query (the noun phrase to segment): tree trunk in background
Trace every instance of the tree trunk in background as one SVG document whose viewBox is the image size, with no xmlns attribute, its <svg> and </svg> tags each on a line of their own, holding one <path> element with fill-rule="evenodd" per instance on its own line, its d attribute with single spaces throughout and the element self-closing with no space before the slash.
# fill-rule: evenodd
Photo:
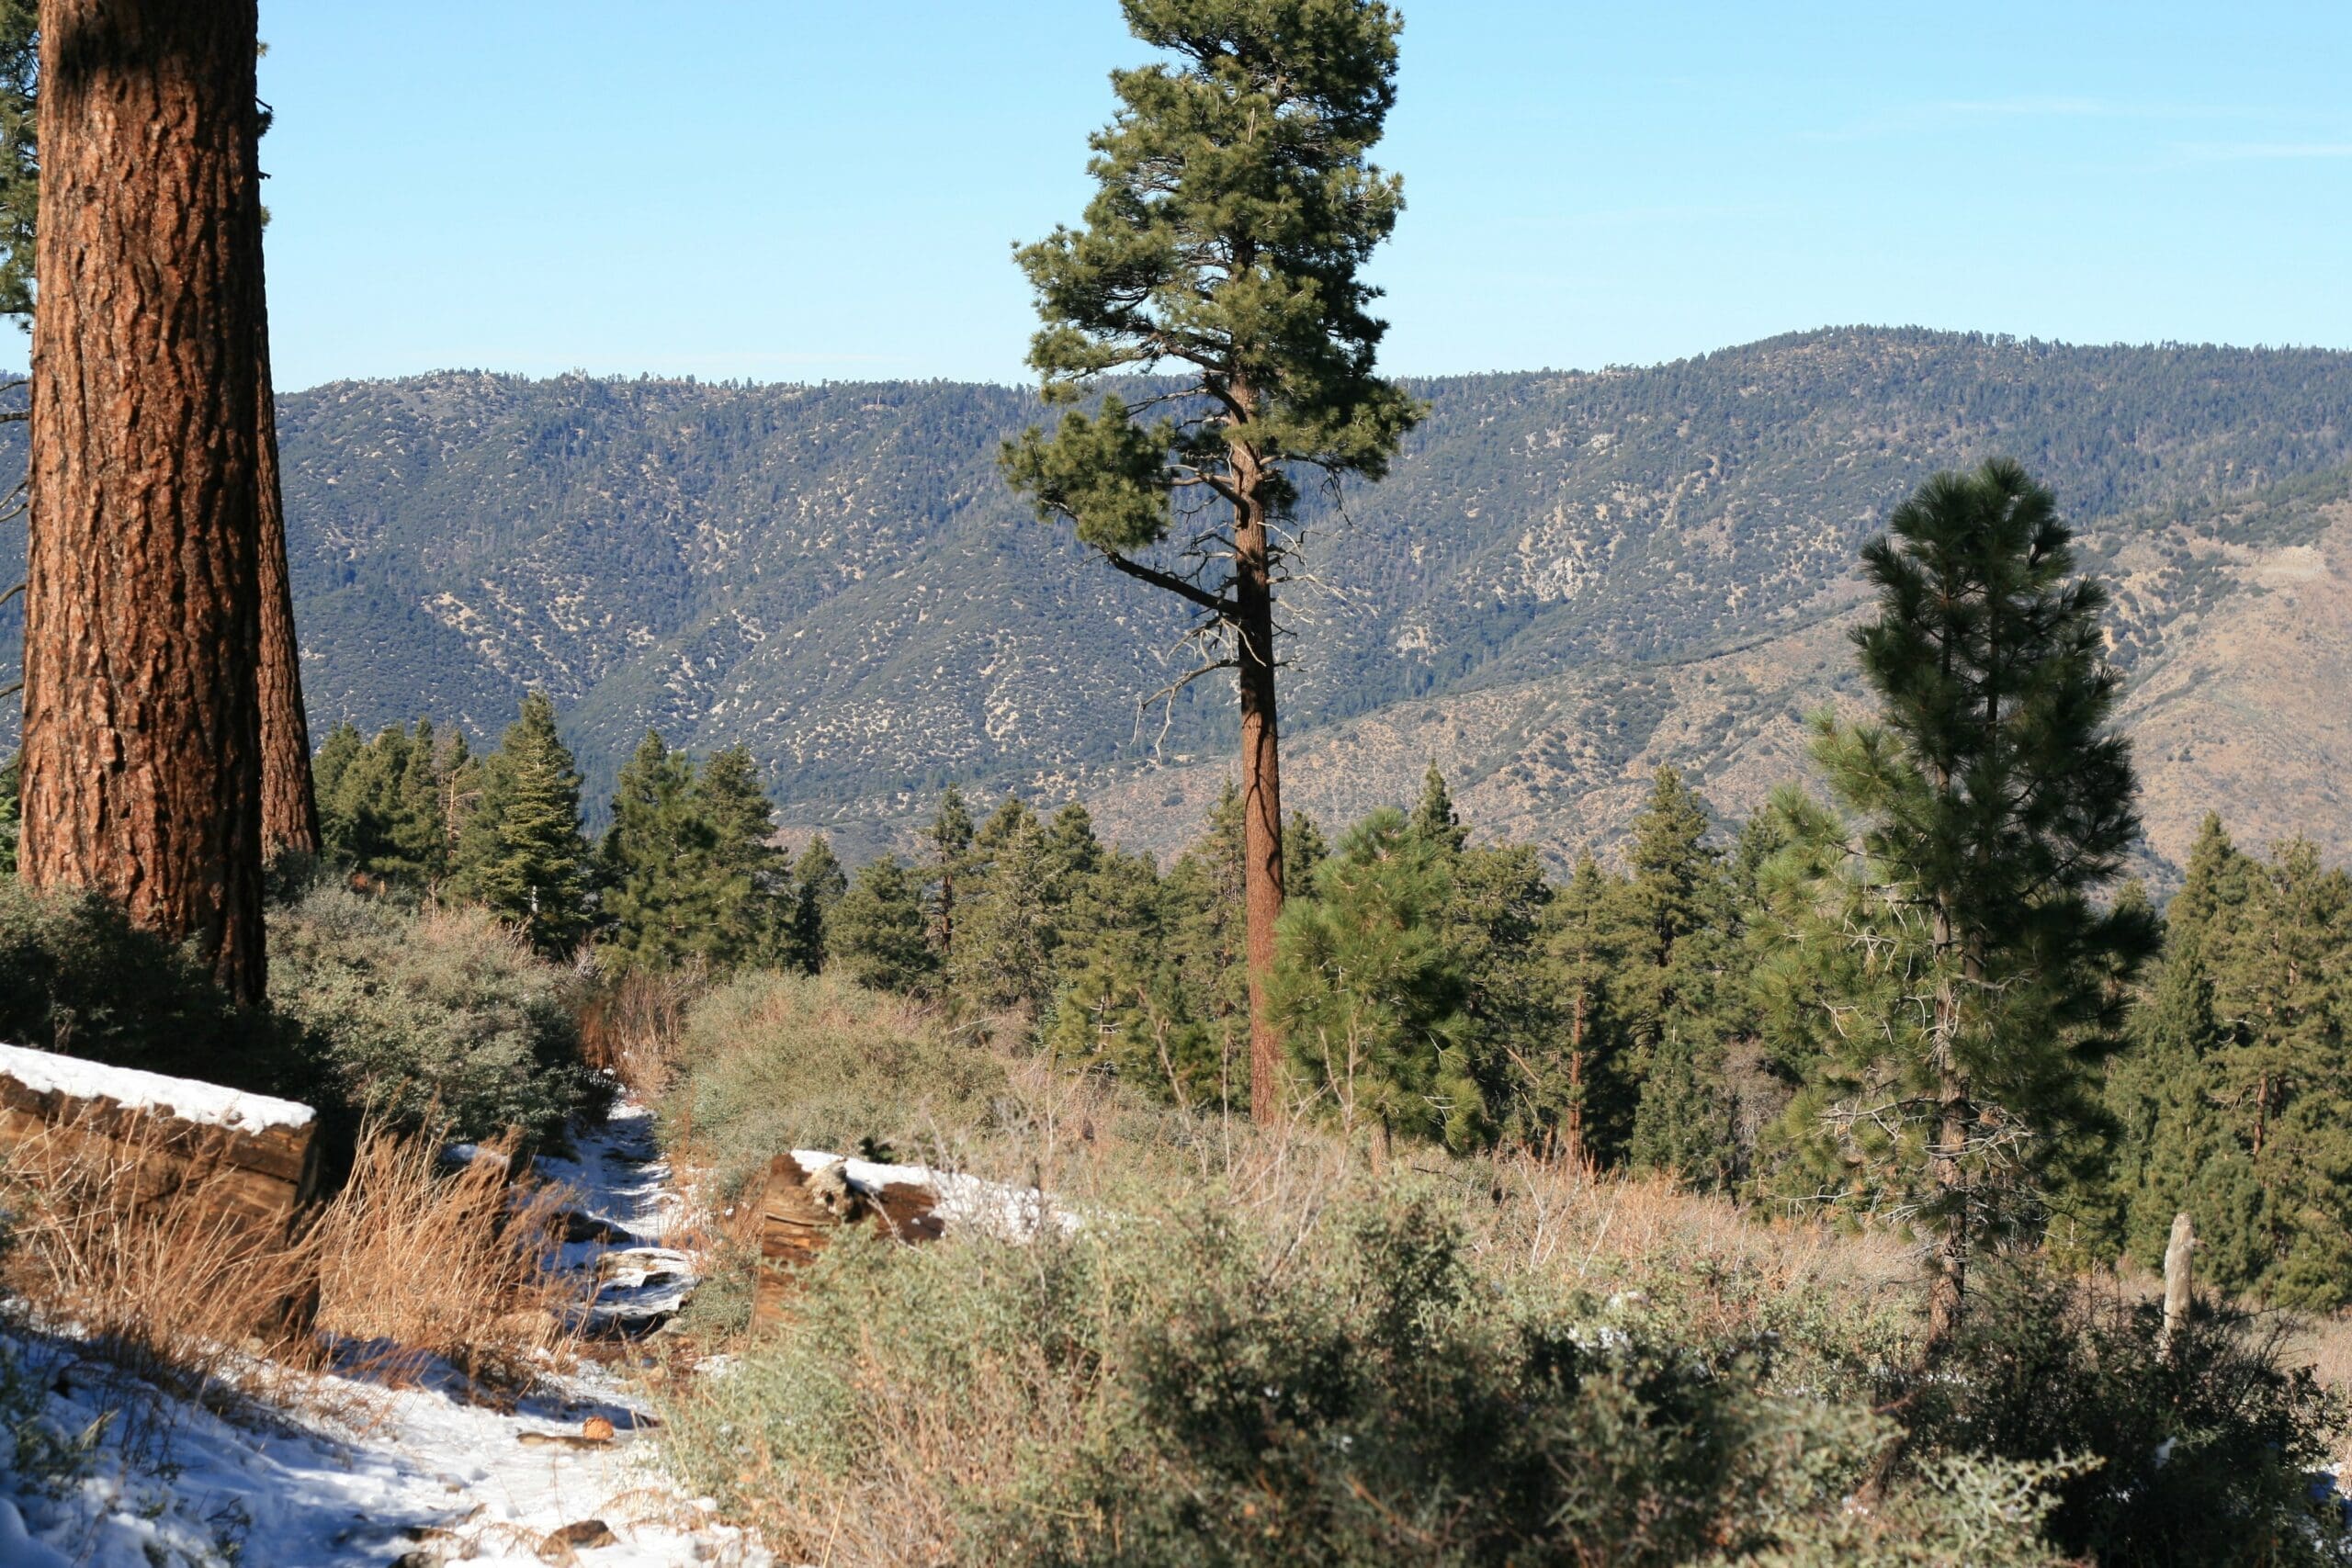
<svg viewBox="0 0 2352 1568">
<path fill-rule="evenodd" d="M 27 604 L 22 870 L 35 886 L 87 887 L 123 905 L 137 922 L 173 940 L 190 939 L 235 996 L 257 999 L 265 984 L 262 902 L 256 372 L 261 360 L 254 0 L 43 0 L 39 132 L 42 159 L 31 438 L 32 527 Z"/>
<path fill-rule="evenodd" d="M 265 856 L 286 849 L 314 855 L 322 851 L 322 832 L 311 773 L 311 750 L 303 698 L 286 547 L 285 523 L 265 301 L 257 326 L 256 446 L 257 555 L 260 636 L 257 672 L 262 753 L 262 833 Z"/>
<path fill-rule="evenodd" d="M 1235 590 L 1241 742 L 1247 972 L 1250 1008 L 1251 1120 L 1263 1125 L 1282 1119 L 1282 1038 L 1272 1023 L 1268 990 L 1275 962 L 1275 929 L 1284 900 L 1272 612 L 1265 522 L 1254 508 L 1237 518 Z M 1243 493 L 1256 493 L 1245 479 Z"/>
</svg>

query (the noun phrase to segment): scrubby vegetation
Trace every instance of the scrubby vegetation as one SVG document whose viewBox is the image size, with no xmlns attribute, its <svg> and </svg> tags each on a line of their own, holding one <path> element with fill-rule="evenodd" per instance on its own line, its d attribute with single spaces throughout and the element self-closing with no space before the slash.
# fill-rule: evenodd
<svg viewBox="0 0 2352 1568">
<path fill-rule="evenodd" d="M 846 1024 L 928 1032 L 927 1051 L 999 1086 L 956 1118 L 907 1077 L 866 1079 L 857 1125 L 924 1124 L 960 1169 L 1042 1190 L 1079 1224 L 1020 1242 L 967 1230 L 924 1248 L 845 1240 L 820 1258 L 772 1337 L 729 1339 L 727 1374 L 664 1384 L 665 1455 L 786 1553 L 841 1562 L 2323 1562 L 2303 1474 L 2324 1460 L 2340 1412 L 2307 1374 L 2282 1371 L 2274 1336 L 2220 1314 L 2200 1319 L 2167 1356 L 2155 1314 L 2020 1262 L 2001 1269 L 1967 1335 L 1925 1374 L 1906 1249 L 1798 1222 L 1766 1223 L 1729 1202 L 1512 1153 L 1438 1154 L 1376 1170 L 1347 1139 L 1301 1124 L 1273 1134 L 1180 1111 L 1005 1044 L 962 1043 L 888 998 L 835 987 L 825 1012 L 771 1010 L 759 1047 L 763 1095 L 838 1102 Z"/>
<path fill-rule="evenodd" d="M 577 1014 L 583 987 L 576 975 L 535 955 L 526 935 L 480 908 L 416 908 L 330 884 L 314 888 L 271 920 L 271 1005 L 313 1062 L 322 1088 L 339 1103 L 412 1130 L 435 1125 L 453 1136 L 479 1140 L 514 1127 L 538 1140 L 552 1138 L 599 1091 L 579 1059 Z"/>
<path fill-rule="evenodd" d="M 758 972 L 719 987 L 694 1006 L 673 1066 L 677 1083 L 660 1103 L 665 1141 L 718 1176 L 722 1190 L 732 1192 L 774 1154 L 797 1148 L 888 1152 L 916 1162 L 986 1120 L 1005 1082 L 1001 1065 L 988 1053 L 945 1038 L 930 1017 L 914 1006 L 834 977 Z"/>
</svg>

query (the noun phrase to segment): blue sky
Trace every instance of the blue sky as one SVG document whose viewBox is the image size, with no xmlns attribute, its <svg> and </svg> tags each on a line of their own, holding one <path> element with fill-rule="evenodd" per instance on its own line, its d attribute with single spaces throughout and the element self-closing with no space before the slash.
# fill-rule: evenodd
<svg viewBox="0 0 2352 1568">
<path fill-rule="evenodd" d="M 1405 175 L 1408 210 L 1376 270 L 1393 325 L 1383 364 L 1399 374 L 1647 363 L 1827 322 L 1918 323 L 2084 341 L 2352 344 L 2352 3 L 1705 4 L 1406 0 L 1400 98 L 1380 161 Z M 797 380 L 923 377 L 1018 380 L 1033 314 L 1008 250 L 1080 212 L 1086 133 L 1109 116 L 1108 69 L 1142 58 L 1110 0 L 263 0 L 262 90 L 279 116 L 266 146 L 274 347 L 282 387 L 451 367 Z"/>
</svg>

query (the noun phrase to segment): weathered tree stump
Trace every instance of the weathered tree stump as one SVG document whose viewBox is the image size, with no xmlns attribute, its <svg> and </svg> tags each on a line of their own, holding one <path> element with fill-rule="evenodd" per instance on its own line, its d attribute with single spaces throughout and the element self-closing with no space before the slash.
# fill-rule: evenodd
<svg viewBox="0 0 2352 1568">
<path fill-rule="evenodd" d="M 2192 1306 L 2193 1252 L 2196 1243 L 2190 1214 L 2181 1211 L 2173 1223 L 2165 1258 L 2165 1284 L 2163 1327 L 2164 1350 L 2168 1358 L 2174 1354 L 2179 1336 L 2186 1327 Z"/>
<path fill-rule="evenodd" d="M 0 1161 L 40 1145 L 46 1158 L 82 1156 L 117 1165 L 133 1187 L 129 1201 L 142 1204 L 189 1192 L 210 1211 L 224 1239 L 248 1235 L 256 1246 L 286 1240 L 301 1208 L 317 1195 L 321 1173 L 315 1113 L 308 1106 L 192 1080 L 107 1066 L 18 1046 L 0 1044 Z"/>
<path fill-rule="evenodd" d="M 792 1292 L 792 1273 L 815 1259 L 845 1224 L 869 1224 L 905 1242 L 929 1241 L 944 1234 L 944 1224 L 935 1212 L 938 1195 L 927 1179 L 872 1180 L 854 1177 L 848 1161 L 786 1153 L 774 1156 L 759 1198 L 760 1265 L 753 1315 L 754 1326 L 764 1327 L 780 1321 Z"/>
</svg>

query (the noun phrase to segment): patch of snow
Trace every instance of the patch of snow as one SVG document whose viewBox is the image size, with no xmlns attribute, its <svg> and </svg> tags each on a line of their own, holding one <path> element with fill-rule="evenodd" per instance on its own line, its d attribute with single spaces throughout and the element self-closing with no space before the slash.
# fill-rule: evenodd
<svg viewBox="0 0 2352 1568">
<path fill-rule="evenodd" d="M 712 1502 L 682 1495 L 648 1450 L 650 1418 L 619 1375 L 594 1364 L 544 1377 L 530 1395 L 505 1411 L 461 1400 L 462 1381 L 444 1370 L 420 1386 L 390 1389 L 358 1376 L 322 1375 L 311 1397 L 287 1412 L 251 1410 L 234 1420 L 81 1359 L 71 1339 L 0 1330 L 0 1354 L 13 1359 L 42 1405 L 35 1421 L 51 1449 L 85 1448 L 83 1460 L 45 1482 L 10 1472 L 0 1450 L 0 1564 L 7 1568 L 379 1568 L 396 1560 L 463 1562 L 489 1568 L 533 1568 L 548 1560 L 575 1561 L 582 1568 L 772 1568 L 769 1553 L 716 1516 Z M 571 1188 L 576 1210 L 611 1238 L 566 1244 L 561 1260 L 599 1280 L 589 1329 L 628 1336 L 660 1322 L 684 1300 L 699 1265 L 677 1242 L 695 1217 L 652 1144 L 650 1112 L 624 1102 L 604 1126 L 579 1134 L 574 1159 L 539 1159 L 536 1174 Z M 556 1530 L 598 1519 L 615 1539 L 563 1555 L 548 1543 Z M 600 1418 L 613 1428 L 606 1441 L 587 1441 L 583 1423 Z"/>
<path fill-rule="evenodd" d="M 314 1113 L 311 1107 L 288 1100 L 235 1090 L 218 1085 L 117 1066 L 11 1044 L 0 1044 L 0 1072 L 39 1092 L 54 1092 L 83 1099 L 113 1100 L 126 1109 L 164 1112 L 187 1122 L 257 1134 L 277 1127 L 301 1127 L 312 1122 Z"/>
</svg>

